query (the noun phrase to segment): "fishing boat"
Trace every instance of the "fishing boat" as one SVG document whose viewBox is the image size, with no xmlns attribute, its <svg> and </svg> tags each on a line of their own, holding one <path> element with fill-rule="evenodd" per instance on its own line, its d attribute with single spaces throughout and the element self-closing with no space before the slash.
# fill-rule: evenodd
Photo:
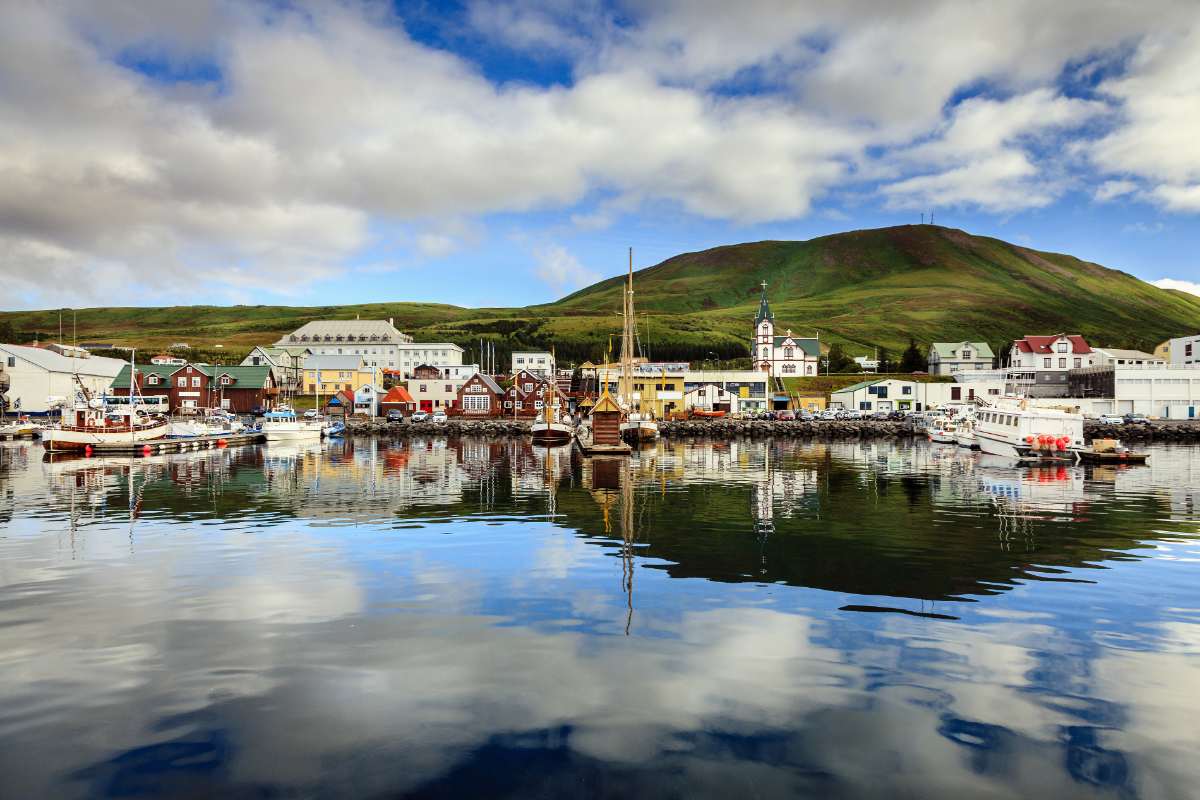
<svg viewBox="0 0 1200 800">
<path fill-rule="evenodd" d="M 268 442 L 277 441 L 319 440 L 323 433 L 323 425 L 319 422 L 314 423 L 305 421 L 298 418 L 294 411 L 289 408 L 285 410 L 277 409 L 264 414 L 261 428 L 266 437 Z"/>
<path fill-rule="evenodd" d="M 551 445 L 569 443 L 574 435 L 574 427 L 562 420 L 560 414 L 560 407 L 551 384 L 547 384 L 543 399 L 541 411 L 532 425 L 530 430 L 534 443 Z"/>
<path fill-rule="evenodd" d="M 955 437 L 956 442 L 959 447 L 965 448 L 971 450 L 979 450 L 978 440 L 975 434 L 975 420 L 973 416 L 966 416 L 958 422 Z"/>
<path fill-rule="evenodd" d="M 936 421 L 927 429 L 927 436 L 931 442 L 947 444 L 957 444 L 958 425 L 953 421 L 946 419 Z"/>
<path fill-rule="evenodd" d="M 233 434 L 241 432 L 244 427 L 243 423 L 233 415 L 221 409 L 211 409 L 202 415 L 194 418 L 172 420 L 169 424 L 168 437 L 192 437 L 222 434 Z"/>
<path fill-rule="evenodd" d="M 652 411 L 645 410 L 640 407 L 640 397 L 633 390 L 633 381 L 632 377 L 634 340 L 634 318 L 632 250 L 630 247 L 627 283 L 623 303 L 623 328 L 621 348 L 621 393 L 626 413 L 619 427 L 621 435 L 625 440 L 640 442 L 655 440 L 660 432 Z"/>
<path fill-rule="evenodd" d="M 77 388 L 74 406 L 69 414 L 64 412 L 62 424 L 42 431 L 41 439 L 46 450 L 51 452 L 78 451 L 88 452 L 96 445 L 146 442 L 165 438 L 170 426 L 165 418 L 147 414 L 133 402 L 133 395 L 130 403 L 122 408 L 110 408 L 102 397 L 93 396 L 76 374 L 74 378 Z M 136 393 L 136 365 L 131 355 L 130 376 L 131 395 Z"/>
<path fill-rule="evenodd" d="M 976 413 L 975 434 L 982 452 L 1025 460 L 1077 460 L 1079 452 L 1085 448 L 1082 415 L 1058 409 L 1030 407 L 1026 401 L 983 407 Z"/>
</svg>

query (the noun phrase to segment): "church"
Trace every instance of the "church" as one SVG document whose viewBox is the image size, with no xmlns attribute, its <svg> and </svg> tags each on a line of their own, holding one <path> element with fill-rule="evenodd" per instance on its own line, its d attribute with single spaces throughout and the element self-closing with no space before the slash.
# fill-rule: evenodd
<svg viewBox="0 0 1200 800">
<path fill-rule="evenodd" d="M 761 285 L 762 291 L 759 310 L 755 320 L 755 330 L 751 348 L 753 369 L 766 372 L 774 377 L 786 377 L 816 375 L 819 370 L 820 346 L 818 337 L 796 337 L 789 328 L 784 336 L 775 335 L 774 317 L 769 306 L 766 289 L 768 284 L 764 281 Z"/>
</svg>

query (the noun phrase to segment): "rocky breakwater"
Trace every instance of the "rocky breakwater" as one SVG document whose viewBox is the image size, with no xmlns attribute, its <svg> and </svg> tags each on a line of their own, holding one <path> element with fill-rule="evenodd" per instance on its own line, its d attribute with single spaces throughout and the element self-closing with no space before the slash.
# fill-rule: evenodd
<svg viewBox="0 0 1200 800">
<path fill-rule="evenodd" d="M 829 440 L 862 439 L 899 439 L 921 435 L 914 426 L 906 422 L 867 420 L 819 421 L 806 422 L 795 421 L 717 419 L 713 420 L 660 421 L 659 429 L 662 436 L 668 438 L 704 437 L 710 438 L 773 437 L 805 438 Z"/>
<path fill-rule="evenodd" d="M 1126 443 L 1135 442 L 1148 442 L 1194 444 L 1200 444 L 1200 421 L 1156 421 L 1145 424 L 1133 424 L 1109 425 L 1090 420 L 1084 420 L 1084 434 L 1085 440 L 1108 438 L 1118 439 Z"/>
<path fill-rule="evenodd" d="M 347 427 L 347 432 L 352 435 L 377 436 L 395 438 L 408 438 L 418 436 L 485 436 L 490 437 L 519 436 L 528 434 L 531 425 L 528 421 L 487 419 L 483 420 L 452 418 L 443 423 L 423 422 L 416 423 L 406 422 L 399 423 L 386 421 L 382 419 L 370 420 L 351 420 Z"/>
</svg>

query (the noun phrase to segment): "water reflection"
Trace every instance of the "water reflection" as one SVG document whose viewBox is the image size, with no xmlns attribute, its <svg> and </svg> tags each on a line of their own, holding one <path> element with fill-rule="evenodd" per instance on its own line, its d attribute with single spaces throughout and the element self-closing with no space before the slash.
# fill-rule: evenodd
<svg viewBox="0 0 1200 800">
<path fill-rule="evenodd" d="M 1190 753 L 1199 701 L 1200 595 L 1195 579 L 1199 450 L 1158 447 L 1145 469 L 1019 469 L 955 450 L 903 443 L 815 444 L 798 442 L 662 443 L 627 460 L 581 459 L 569 449 L 533 448 L 523 441 L 426 439 L 394 444 L 364 440 L 304 448 L 263 447 L 133 459 L 43 462 L 37 449 L 15 444 L 0 451 L 0 742 L 0 795 L 17 797 L 167 795 L 546 796 L 727 795 L 853 797 L 1186 797 L 1200 777 Z"/>
</svg>

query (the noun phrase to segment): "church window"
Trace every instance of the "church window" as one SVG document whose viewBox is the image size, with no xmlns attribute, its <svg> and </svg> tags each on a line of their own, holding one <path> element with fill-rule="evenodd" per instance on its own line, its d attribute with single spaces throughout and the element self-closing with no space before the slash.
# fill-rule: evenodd
<svg viewBox="0 0 1200 800">
<path fill-rule="evenodd" d="M 794 359 L 794 348 L 789 346 L 790 347 L 785 347 L 785 351 L 784 356 L 787 359 Z"/>
</svg>

